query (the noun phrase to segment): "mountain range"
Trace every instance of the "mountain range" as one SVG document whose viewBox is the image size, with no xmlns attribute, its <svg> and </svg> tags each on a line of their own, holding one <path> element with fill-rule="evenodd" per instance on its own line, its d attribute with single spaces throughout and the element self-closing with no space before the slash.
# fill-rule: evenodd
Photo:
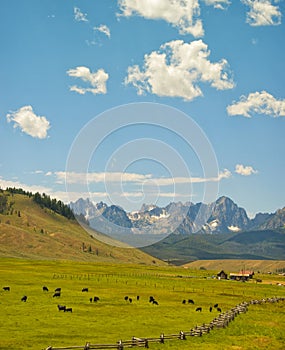
<svg viewBox="0 0 285 350">
<path fill-rule="evenodd" d="M 70 205 L 74 212 L 82 215 L 88 220 L 91 227 L 116 239 L 140 248 L 144 252 L 169 263 L 181 265 L 193 260 L 217 259 L 284 260 L 285 254 L 285 208 L 279 209 L 274 213 L 257 213 L 254 218 L 249 218 L 245 210 L 240 207 L 229 198 L 222 196 L 214 202 L 209 204 L 199 203 L 171 203 L 163 208 L 153 205 L 143 205 L 139 211 L 128 213 L 123 208 L 113 205 L 109 206 L 104 203 L 93 203 L 88 199 L 81 199 Z"/>
<path fill-rule="evenodd" d="M 250 219 L 244 209 L 240 207 L 228 197 L 222 196 L 214 202 L 209 204 L 199 203 L 194 204 L 189 202 L 183 203 L 179 202 L 171 203 L 164 207 L 159 207 L 155 205 L 146 205 L 145 203 L 139 211 L 131 212 L 127 212 L 121 207 L 114 205 L 109 206 L 102 202 L 98 203 L 94 203 L 87 199 L 80 199 L 75 202 L 71 202 L 70 206 L 74 213 L 83 215 L 89 222 L 91 227 L 110 235 L 114 229 L 122 234 L 140 234 L 165 235 L 172 233 L 186 235 L 194 233 L 205 233 L 209 234 L 226 233 L 234 233 L 251 230 L 258 230 L 277 229 L 284 226 L 285 222 L 285 207 L 276 211 L 275 213 L 257 213 L 254 218 Z"/>
</svg>

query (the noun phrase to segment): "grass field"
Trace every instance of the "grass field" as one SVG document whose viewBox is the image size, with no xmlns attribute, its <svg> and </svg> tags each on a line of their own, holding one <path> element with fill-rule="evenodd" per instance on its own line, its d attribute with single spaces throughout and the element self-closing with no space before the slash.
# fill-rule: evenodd
<svg viewBox="0 0 285 350">
<path fill-rule="evenodd" d="M 0 289 L 0 349 L 35 350 L 44 349 L 50 345 L 60 347 L 74 345 L 83 345 L 88 341 L 93 344 L 102 343 L 116 343 L 119 339 L 127 340 L 135 337 L 159 337 L 160 333 L 171 334 L 189 330 L 196 325 L 209 322 L 218 315 L 217 311 L 209 313 L 209 307 L 217 302 L 224 312 L 244 300 L 258 299 L 274 296 L 285 296 L 285 287 L 279 286 L 275 283 L 284 284 L 284 276 L 272 275 L 258 275 L 265 283 L 225 281 L 214 279 L 210 276 L 219 271 L 208 271 L 193 270 L 175 267 L 168 267 L 70 262 L 66 261 L 38 261 L 2 258 L 0 262 L 0 276 L 2 285 Z M 168 341 L 164 344 L 150 344 L 151 349 L 259 349 L 285 349 L 285 303 L 250 305 L 248 313 L 240 315 L 225 329 L 215 330 L 202 337 L 192 337 L 184 341 Z M 58 304 L 73 308 L 73 312 L 62 312 L 57 309 Z M 53 292 L 56 287 L 62 287 L 61 298 L 53 298 Z M 182 304 L 182 299 L 193 299 L 196 305 Z M 150 294 L 158 301 L 159 305 L 149 304 Z M 96 303 L 88 301 L 96 295 L 101 299 Z M 131 297 L 134 301 L 130 303 L 124 300 L 125 295 Z M 203 308 L 202 313 L 194 312 L 197 305 Z M 27 302 L 20 301 L 24 294 L 28 297 Z M 47 293 L 41 289 L 44 285 L 50 289 Z M 9 292 L 3 290 L 4 285 L 11 287 Z M 88 292 L 82 292 L 82 288 L 88 288 Z M 136 295 L 140 295 L 140 301 L 136 300 Z"/>
</svg>

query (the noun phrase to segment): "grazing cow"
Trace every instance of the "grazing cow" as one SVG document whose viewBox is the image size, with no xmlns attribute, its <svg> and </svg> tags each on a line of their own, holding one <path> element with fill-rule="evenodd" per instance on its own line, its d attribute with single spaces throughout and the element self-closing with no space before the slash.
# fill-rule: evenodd
<svg viewBox="0 0 285 350">
<path fill-rule="evenodd" d="M 141 296 L 137 296 L 136 298 L 138 302 L 140 298 L 140 297 Z"/>
<path fill-rule="evenodd" d="M 91 304 L 92 303 L 93 299 L 92 296 L 89 300 Z"/>
<path fill-rule="evenodd" d="M 26 295 L 22 297 L 21 300 L 21 301 L 26 302 L 27 300 L 27 296 Z"/>
<path fill-rule="evenodd" d="M 184 299 L 182 302 L 182 304 L 186 304 L 186 300 Z"/>
<path fill-rule="evenodd" d="M 129 302 L 132 303 L 132 298 L 129 298 Z"/>
<path fill-rule="evenodd" d="M 212 312 L 212 306 L 210 306 L 209 311 Z"/>
<path fill-rule="evenodd" d="M 47 287 L 45 286 L 44 285 L 42 289 L 44 289 L 42 290 L 48 292 L 49 291 Z"/>
<path fill-rule="evenodd" d="M 220 312 L 222 312 L 221 308 L 217 307 L 217 311 Z"/>
<path fill-rule="evenodd" d="M 61 292 L 61 288 L 57 288 L 56 287 L 55 292 Z"/>
<path fill-rule="evenodd" d="M 96 302 L 100 300 L 98 296 L 95 296 L 93 300 L 95 301 L 93 302 Z"/>
<path fill-rule="evenodd" d="M 71 312 L 72 314 L 72 308 L 71 307 L 70 308 L 66 308 L 65 307 L 64 312 Z"/>
<path fill-rule="evenodd" d="M 196 308 L 197 313 L 198 312 L 201 312 L 202 311 L 202 307 L 200 307 Z"/>
<path fill-rule="evenodd" d="M 124 299 L 126 301 L 128 301 L 128 296 L 125 296 Z"/>
<path fill-rule="evenodd" d="M 60 297 L 61 295 L 61 293 L 59 292 L 55 292 L 53 295 L 53 297 Z"/>
<path fill-rule="evenodd" d="M 64 305 L 56 305 L 58 306 L 58 310 L 61 311 L 65 311 L 66 310 L 66 306 Z"/>
<path fill-rule="evenodd" d="M 2 290 L 6 291 L 10 291 L 10 287 L 6 286 L 2 288 L 4 289 Z"/>
<path fill-rule="evenodd" d="M 192 299 L 188 299 L 188 303 L 190 304 L 194 304 L 194 301 Z"/>
<path fill-rule="evenodd" d="M 88 292 L 88 288 L 84 288 L 83 287 L 82 292 Z"/>
<path fill-rule="evenodd" d="M 217 308 L 218 306 L 218 304 L 216 304 L 215 303 L 214 308 Z"/>
<path fill-rule="evenodd" d="M 153 302 L 155 300 L 153 296 L 150 296 L 149 298 L 149 302 Z"/>
</svg>

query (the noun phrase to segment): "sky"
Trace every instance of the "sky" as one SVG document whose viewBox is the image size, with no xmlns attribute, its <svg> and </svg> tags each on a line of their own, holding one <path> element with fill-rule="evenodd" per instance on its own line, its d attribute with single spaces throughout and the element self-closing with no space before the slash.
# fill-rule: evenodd
<svg viewBox="0 0 285 350">
<path fill-rule="evenodd" d="M 67 203 L 81 197 L 122 206 L 129 211 L 137 210 L 145 203 L 163 206 L 171 202 L 209 202 L 223 195 L 228 196 L 252 216 L 258 212 L 273 212 L 285 205 L 284 119 L 285 115 L 285 29 L 284 24 L 285 2 L 274 0 L 103 0 L 2 0 L 0 15 L 0 143 L 2 151 L 0 161 L 0 187 L 20 187 L 28 191 L 46 193 Z"/>
</svg>

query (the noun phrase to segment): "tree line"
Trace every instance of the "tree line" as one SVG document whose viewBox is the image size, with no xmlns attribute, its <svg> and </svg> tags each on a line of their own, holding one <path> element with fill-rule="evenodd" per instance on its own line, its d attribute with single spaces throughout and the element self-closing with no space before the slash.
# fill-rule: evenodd
<svg viewBox="0 0 285 350">
<path fill-rule="evenodd" d="M 46 208 L 51 210 L 69 219 L 75 219 L 75 215 L 69 206 L 65 204 L 60 200 L 55 199 L 44 193 L 41 194 L 37 191 L 34 195 L 32 192 L 26 191 L 20 188 L 15 188 L 8 187 L 5 191 L 11 194 L 18 194 L 25 195 L 33 199 L 33 201 L 40 205 L 42 208 Z M 5 211 L 7 207 L 7 198 L 4 193 L 4 190 L 0 189 L 0 213 Z"/>
</svg>

